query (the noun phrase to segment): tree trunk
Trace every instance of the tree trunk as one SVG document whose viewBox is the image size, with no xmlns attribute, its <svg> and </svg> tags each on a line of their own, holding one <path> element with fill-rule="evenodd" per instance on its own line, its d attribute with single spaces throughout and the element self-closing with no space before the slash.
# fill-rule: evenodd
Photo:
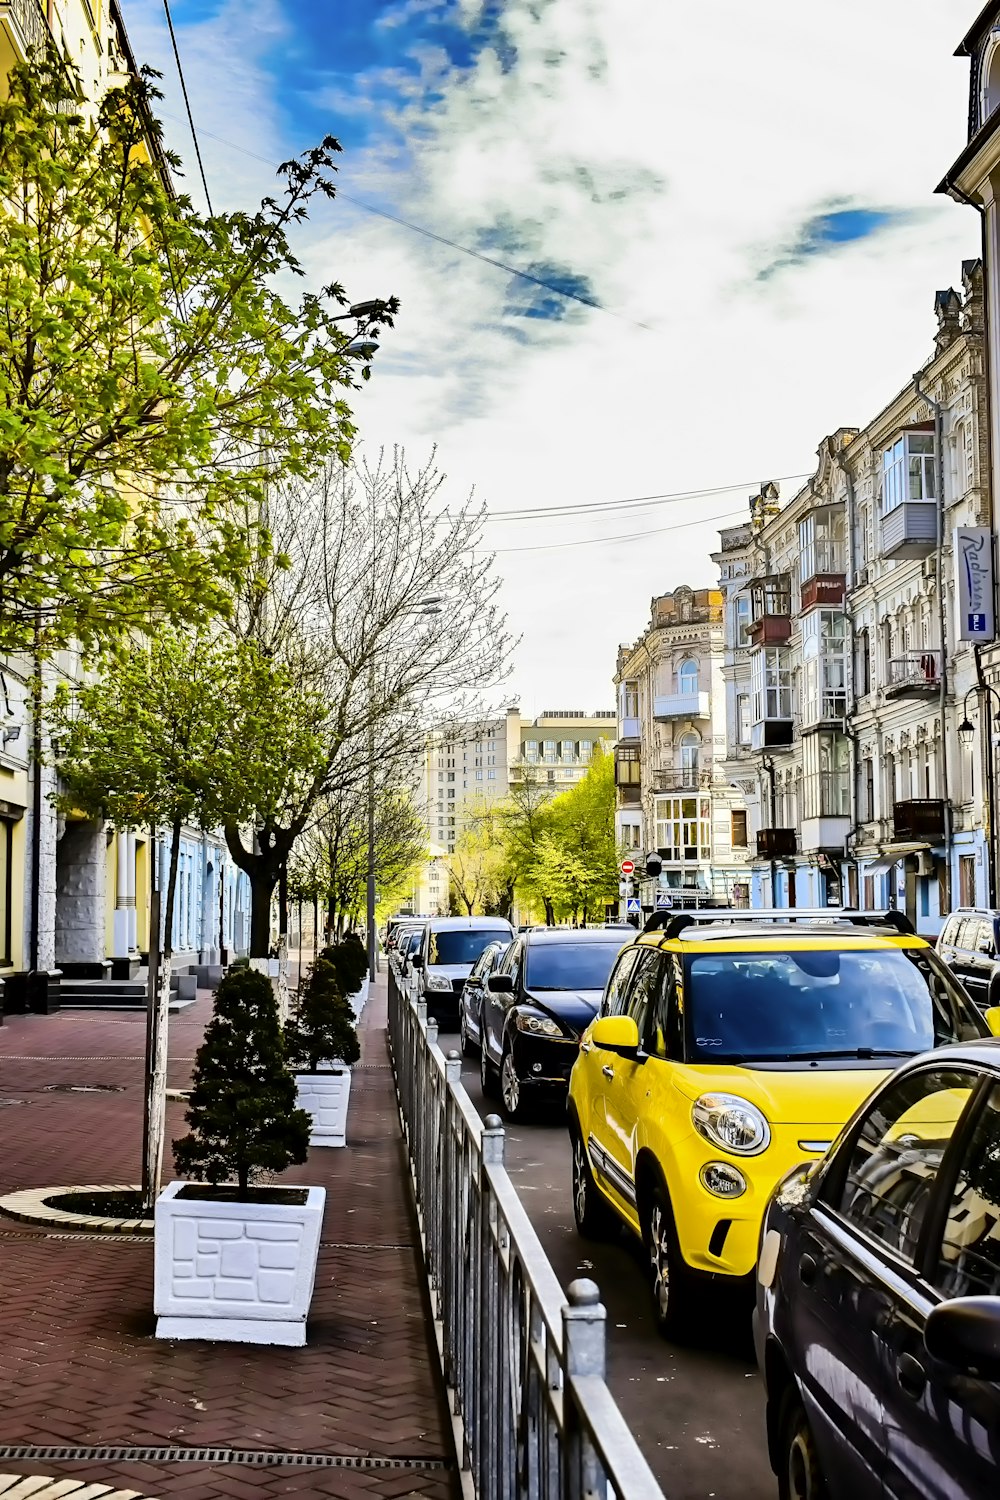
<svg viewBox="0 0 1000 1500">
<path fill-rule="evenodd" d="M 249 872 L 251 889 L 250 958 L 266 958 L 270 956 L 271 914 L 272 897 L 278 878 L 278 871 L 262 865 Z"/>
<path fill-rule="evenodd" d="M 279 924 L 279 940 L 284 937 L 287 943 L 289 927 L 289 910 L 287 862 L 283 862 L 281 866 L 278 883 Z"/>
<path fill-rule="evenodd" d="M 148 1012 L 147 1065 L 144 1142 L 146 1155 L 143 1164 L 144 1210 L 151 1211 L 160 1190 L 164 1147 L 166 1088 L 169 1041 L 168 1028 L 171 987 L 172 930 L 178 870 L 181 821 L 176 819 L 172 825 L 169 872 L 163 912 L 163 943 L 155 973 L 151 962 L 150 982 L 154 989 Z M 152 958 L 155 943 L 159 947 L 159 934 L 151 933 L 150 949 Z"/>
<path fill-rule="evenodd" d="M 555 925 L 554 911 L 552 903 L 548 897 L 543 897 L 544 907 L 545 911 L 546 925 L 551 927 Z"/>
</svg>

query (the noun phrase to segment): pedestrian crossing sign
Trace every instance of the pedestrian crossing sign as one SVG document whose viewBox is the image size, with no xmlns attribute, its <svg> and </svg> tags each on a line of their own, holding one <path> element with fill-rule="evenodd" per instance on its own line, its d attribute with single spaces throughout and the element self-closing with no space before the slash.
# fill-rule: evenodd
<svg viewBox="0 0 1000 1500">
<path fill-rule="evenodd" d="M 628 915 L 641 915 L 641 904 L 639 898 L 633 897 L 627 900 L 626 910 Z"/>
<path fill-rule="evenodd" d="M 670 909 L 672 906 L 672 896 L 667 892 L 658 892 L 656 896 L 656 910 Z"/>
</svg>

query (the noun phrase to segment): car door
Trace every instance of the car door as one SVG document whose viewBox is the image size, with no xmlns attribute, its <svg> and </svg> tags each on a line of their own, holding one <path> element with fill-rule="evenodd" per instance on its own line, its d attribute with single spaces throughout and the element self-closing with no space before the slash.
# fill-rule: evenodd
<svg viewBox="0 0 1000 1500">
<path fill-rule="evenodd" d="M 951 966 L 959 979 L 973 997 L 977 999 L 976 980 L 976 956 L 975 951 L 980 923 L 975 915 L 965 917 L 960 926 L 956 935 Z"/>
<path fill-rule="evenodd" d="M 633 1060 L 606 1052 L 602 1058 L 603 1092 L 605 1121 L 604 1144 L 609 1159 L 607 1167 L 617 1195 L 634 1217 L 636 1213 L 635 1175 L 636 1135 L 640 1107 L 647 1091 L 645 1052 L 642 1060 Z M 658 997 L 666 976 L 665 956 L 658 949 L 642 948 L 638 959 L 625 1002 L 625 1012 L 635 1020 L 641 1045 L 647 1040 L 647 1021 L 658 1006 Z"/>
<path fill-rule="evenodd" d="M 495 970 L 503 950 L 499 944 L 490 944 L 475 962 L 463 990 L 460 1005 L 465 1014 L 467 1028 L 474 1041 L 478 1039 L 481 1020 L 481 1008 L 486 980 Z"/>
<path fill-rule="evenodd" d="M 523 938 L 512 945 L 495 971 L 495 975 L 508 975 L 512 982 L 512 991 L 508 993 L 493 993 L 489 981 L 484 984 L 482 1002 L 482 1024 L 481 1045 L 498 1067 L 502 1056 L 502 1042 L 506 1015 L 511 1005 L 516 1001 L 523 962 L 524 944 Z"/>
<path fill-rule="evenodd" d="M 973 1076 L 959 1069 L 931 1066 L 906 1073 L 877 1094 L 837 1153 L 786 1273 L 796 1283 L 789 1295 L 804 1403 L 819 1446 L 831 1493 L 869 1500 L 882 1495 L 887 1457 L 885 1339 L 899 1307 L 919 1286 L 918 1258 L 936 1180 L 947 1146 L 974 1089 Z"/>
<path fill-rule="evenodd" d="M 582 1128 L 588 1135 L 588 1147 L 594 1167 L 606 1187 L 610 1185 L 605 1169 L 607 1129 L 605 1091 L 609 1080 L 605 1071 L 613 1055 L 595 1046 L 585 1035 L 574 1069 L 572 1091 L 575 1098 Z M 598 1015 L 602 1017 L 625 1014 L 631 978 L 642 949 L 630 946 L 623 950 L 613 966 Z"/>
<path fill-rule="evenodd" d="M 929 1354 L 924 1343 L 925 1322 L 934 1304 L 949 1297 L 1000 1296 L 1000 1086 L 988 1083 L 969 1113 L 968 1128 L 955 1133 L 955 1148 L 941 1173 L 938 1191 L 941 1212 L 933 1215 L 924 1257 L 924 1276 L 898 1299 L 884 1330 L 885 1353 L 887 1461 L 886 1495 L 896 1500 L 991 1500 L 1000 1486 L 1000 1385 L 955 1370 Z"/>
</svg>

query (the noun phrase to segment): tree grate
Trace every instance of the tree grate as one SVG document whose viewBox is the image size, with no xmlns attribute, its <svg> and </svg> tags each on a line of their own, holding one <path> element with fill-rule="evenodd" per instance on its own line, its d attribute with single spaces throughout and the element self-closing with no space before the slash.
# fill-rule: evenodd
<svg viewBox="0 0 1000 1500">
<path fill-rule="evenodd" d="M 59 1446 L 0 1445 L 0 1461 L 48 1462 L 157 1463 L 163 1464 L 182 1463 L 222 1464 L 255 1467 L 332 1468 L 362 1470 L 447 1470 L 454 1467 L 453 1461 L 445 1458 L 351 1455 L 193 1447 Z"/>
</svg>

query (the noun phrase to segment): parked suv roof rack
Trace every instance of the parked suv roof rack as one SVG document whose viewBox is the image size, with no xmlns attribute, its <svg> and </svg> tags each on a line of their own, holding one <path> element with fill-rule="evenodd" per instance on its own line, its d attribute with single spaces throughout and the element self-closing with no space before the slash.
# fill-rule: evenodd
<svg viewBox="0 0 1000 1500">
<path fill-rule="evenodd" d="M 666 939 L 676 938 L 683 931 L 695 925 L 746 925 L 761 922 L 792 924 L 800 922 L 836 924 L 856 927 L 889 928 L 903 935 L 915 935 L 915 930 L 907 915 L 894 909 L 872 912 L 841 908 L 731 908 L 698 910 L 685 913 L 657 912 L 650 916 L 642 930 L 646 932 L 662 931 Z"/>
</svg>

